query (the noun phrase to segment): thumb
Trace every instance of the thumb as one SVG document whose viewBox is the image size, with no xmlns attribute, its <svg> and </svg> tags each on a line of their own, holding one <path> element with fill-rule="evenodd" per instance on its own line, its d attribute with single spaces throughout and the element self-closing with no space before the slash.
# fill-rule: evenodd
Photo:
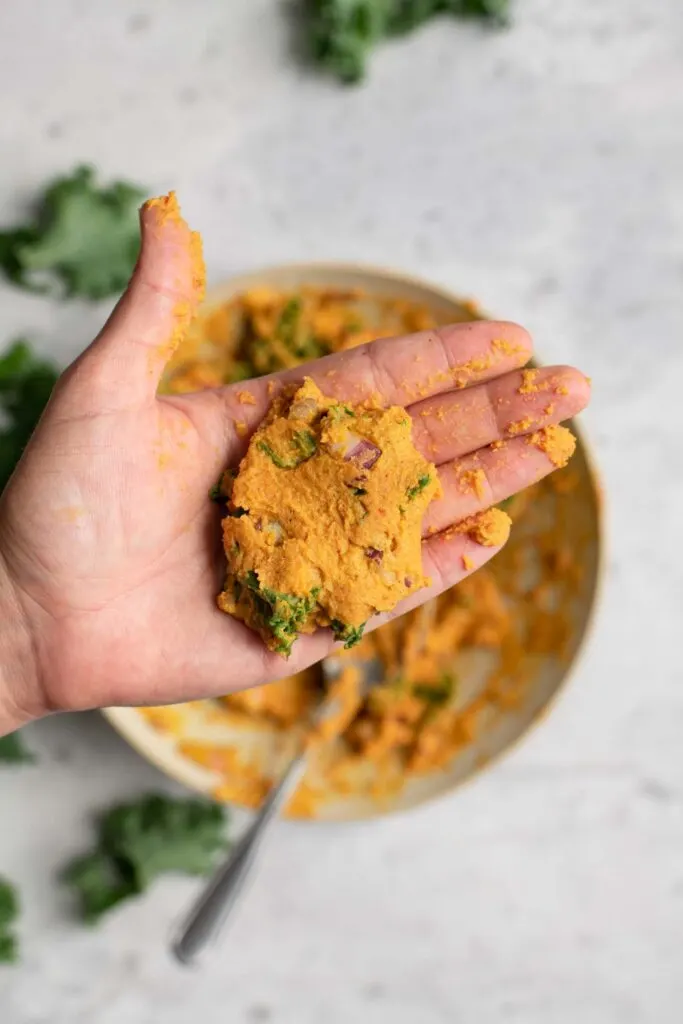
<svg viewBox="0 0 683 1024">
<path fill-rule="evenodd" d="M 205 275 L 201 238 L 198 232 L 191 231 L 181 215 L 175 192 L 148 200 L 140 210 L 141 238 L 140 254 L 129 285 L 100 334 L 69 371 L 68 393 L 81 414 L 89 410 L 101 412 L 144 406 L 153 402 L 164 366 L 184 336 L 204 295 Z"/>
</svg>

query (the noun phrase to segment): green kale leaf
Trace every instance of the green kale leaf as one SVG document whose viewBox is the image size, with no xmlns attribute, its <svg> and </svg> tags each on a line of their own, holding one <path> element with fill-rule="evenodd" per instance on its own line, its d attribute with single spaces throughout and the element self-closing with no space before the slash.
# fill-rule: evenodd
<svg viewBox="0 0 683 1024">
<path fill-rule="evenodd" d="M 345 421 L 348 418 L 355 418 L 355 412 L 348 406 L 340 404 L 332 405 L 325 415 L 327 420 L 333 423 L 337 423 Z"/>
<path fill-rule="evenodd" d="M 448 673 L 444 673 L 436 683 L 432 684 L 421 683 L 413 685 L 412 690 L 413 695 L 424 701 L 427 704 L 434 708 L 441 707 L 450 702 L 456 691 L 457 681 L 455 677 Z"/>
<path fill-rule="evenodd" d="M 205 875 L 212 867 L 217 853 L 225 848 L 224 830 L 225 812 L 219 805 L 192 799 L 174 799 L 160 795 L 147 795 L 140 799 L 113 807 L 101 817 L 98 824 L 96 845 L 92 852 L 71 862 L 63 872 L 62 879 L 78 894 L 82 917 L 92 923 L 121 901 L 144 892 L 159 875 L 169 872 L 180 872 L 193 875 Z"/>
<path fill-rule="evenodd" d="M 39 204 L 33 221 L 16 229 L 0 232 L 0 268 L 12 282 L 30 290 L 53 291 L 58 283 L 66 297 L 82 297 L 95 301 L 124 290 L 134 266 L 139 248 L 138 208 L 144 196 L 143 191 L 134 185 L 118 181 L 105 188 L 97 185 L 93 168 L 81 165 L 70 175 L 58 178 L 48 186 Z"/>
<path fill-rule="evenodd" d="M 54 366 L 34 355 L 26 341 L 17 341 L 0 358 L 0 492 L 2 491 L 13 471 L 46 405 L 58 377 L 58 371 Z"/>
<path fill-rule="evenodd" d="M 78 894 L 81 918 L 87 923 L 94 923 L 103 915 L 119 903 L 138 894 L 141 890 L 137 889 L 128 863 L 119 861 L 100 850 L 75 859 L 63 870 L 61 879 Z"/>
<path fill-rule="evenodd" d="M 19 732 L 15 732 L 0 738 L 0 763 L 32 763 L 35 759 L 25 746 Z"/>
<path fill-rule="evenodd" d="M 320 588 L 316 587 L 307 595 L 301 596 L 278 592 L 261 585 L 255 571 L 249 571 L 243 581 L 236 581 L 238 588 L 246 587 L 263 626 L 276 640 L 276 650 L 288 658 L 294 642 L 298 637 L 303 626 L 316 606 Z M 239 596 L 236 590 L 235 595 L 238 600 Z"/>
<path fill-rule="evenodd" d="M 304 361 L 316 359 L 328 353 L 330 348 L 302 329 L 301 318 L 303 310 L 302 301 L 297 297 L 293 297 L 286 304 L 281 314 L 276 330 L 276 335 L 297 358 Z"/>
<path fill-rule="evenodd" d="M 227 373 L 225 380 L 226 385 L 247 380 L 256 375 L 256 372 L 249 362 L 241 360 L 235 360 Z"/>
<path fill-rule="evenodd" d="M 16 889 L 5 879 L 0 876 L 0 963 L 11 963 L 16 962 L 18 955 L 18 946 L 16 937 L 13 932 L 13 927 L 19 915 L 19 902 Z"/>
<path fill-rule="evenodd" d="M 429 474 L 425 474 L 419 478 L 417 484 L 407 489 L 406 494 L 408 501 L 412 500 L 428 486 L 431 478 Z"/>
<path fill-rule="evenodd" d="M 349 649 L 359 644 L 363 636 L 366 623 L 363 623 L 359 626 L 355 627 L 335 619 L 330 624 L 336 641 L 343 641 L 345 649 Z"/>
<path fill-rule="evenodd" d="M 316 437 L 308 431 L 299 431 L 294 433 L 291 444 L 295 454 L 290 458 L 284 457 L 278 453 L 265 441 L 259 441 L 257 447 L 266 454 L 277 467 L 283 469 L 292 469 L 308 459 L 314 454 L 317 448 Z"/>
<path fill-rule="evenodd" d="M 391 0 L 308 0 L 305 6 L 312 58 L 319 64 L 331 72 L 343 82 L 351 84 L 361 81 L 365 75 L 367 59 L 371 51 L 387 32 Z"/>
<path fill-rule="evenodd" d="M 448 14 L 463 18 L 476 18 L 500 25 L 507 24 L 510 0 L 303 0 L 304 20 L 308 31 L 310 51 L 314 60 L 345 83 L 356 83 L 364 78 L 369 54 L 382 39 L 409 33 L 438 15 Z"/>
</svg>

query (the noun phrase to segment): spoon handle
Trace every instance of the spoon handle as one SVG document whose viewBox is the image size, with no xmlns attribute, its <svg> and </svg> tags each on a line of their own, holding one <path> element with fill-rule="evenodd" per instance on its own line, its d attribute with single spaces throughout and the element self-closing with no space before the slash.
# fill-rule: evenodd
<svg viewBox="0 0 683 1024">
<path fill-rule="evenodd" d="M 289 763 L 277 785 L 273 788 L 251 824 L 232 849 L 209 881 L 180 927 L 172 943 L 172 952 L 182 964 L 191 964 L 210 941 L 217 938 L 243 889 L 268 826 L 277 815 L 288 797 L 294 790 L 303 776 L 306 766 L 306 752 L 302 749 Z"/>
</svg>

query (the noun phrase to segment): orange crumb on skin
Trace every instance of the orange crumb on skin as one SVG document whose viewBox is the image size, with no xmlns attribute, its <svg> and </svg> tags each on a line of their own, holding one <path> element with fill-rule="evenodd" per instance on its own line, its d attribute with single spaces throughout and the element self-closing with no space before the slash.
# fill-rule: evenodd
<svg viewBox="0 0 683 1024">
<path fill-rule="evenodd" d="M 200 233 L 196 231 L 191 231 L 190 236 L 190 249 L 192 272 L 192 285 L 195 296 L 195 300 L 198 305 L 205 297 L 206 279 L 206 275 L 202 239 Z"/>
<path fill-rule="evenodd" d="M 510 436 L 515 436 L 527 432 L 533 425 L 533 421 L 531 417 L 528 416 L 518 421 L 511 422 L 506 429 L 506 433 Z"/>
<path fill-rule="evenodd" d="M 554 392 L 556 395 L 565 396 L 569 394 L 569 390 L 567 386 L 561 383 L 557 383 L 554 388 Z"/>
<path fill-rule="evenodd" d="M 250 391 L 242 390 L 237 393 L 237 397 L 240 404 L 245 405 L 256 405 L 256 398 Z"/>
<path fill-rule="evenodd" d="M 482 469 L 468 469 L 462 471 L 458 476 L 458 481 L 464 493 L 474 493 L 478 498 L 483 499 L 486 494 L 486 475 Z"/>
<path fill-rule="evenodd" d="M 245 437 L 248 433 L 248 426 L 246 422 L 242 420 L 236 420 L 235 423 L 235 428 L 237 435 L 241 438 Z"/>
<path fill-rule="evenodd" d="M 186 224 L 181 214 L 175 191 L 170 191 L 169 193 L 148 199 L 143 205 L 143 210 L 149 210 L 154 209 L 158 215 L 158 223 L 162 226 L 168 222 L 179 224 Z"/>
<path fill-rule="evenodd" d="M 465 571 L 470 572 L 475 569 L 475 563 L 473 559 L 467 555 L 462 555 L 462 564 Z"/>
<path fill-rule="evenodd" d="M 544 415 L 548 416 L 552 416 L 555 410 L 555 406 L 554 403 L 549 403 L 544 409 Z"/>
<path fill-rule="evenodd" d="M 484 355 L 474 357 L 446 371 L 439 372 L 428 379 L 423 386 L 417 388 L 417 394 L 424 397 L 430 393 L 434 386 L 452 379 L 454 388 L 462 389 L 468 386 L 476 375 L 484 373 L 495 365 L 501 356 L 513 356 L 523 354 L 525 350 L 520 345 L 510 342 L 505 339 L 493 339 L 490 344 L 490 351 Z"/>
<path fill-rule="evenodd" d="M 538 369 L 533 368 L 522 370 L 522 381 L 517 390 L 518 394 L 531 394 L 536 393 L 544 389 L 542 384 L 538 384 L 537 380 L 539 373 Z"/>
<path fill-rule="evenodd" d="M 57 516 L 61 522 L 69 524 L 74 524 L 86 516 L 86 509 L 82 506 L 67 506 L 57 511 Z"/>
<path fill-rule="evenodd" d="M 506 443 L 504 439 L 495 439 L 490 445 L 491 450 L 498 450 L 503 449 Z"/>
<path fill-rule="evenodd" d="M 451 370 L 454 386 L 458 389 L 466 387 L 473 375 L 484 372 L 492 367 L 494 360 L 492 354 L 486 354 L 485 356 L 475 357 L 460 365 L 455 367 Z"/>
<path fill-rule="evenodd" d="M 527 438 L 527 442 L 545 453 L 556 468 L 566 467 L 576 448 L 576 440 L 569 429 L 560 425 L 550 425 L 535 432 Z"/>
<path fill-rule="evenodd" d="M 454 526 L 445 534 L 465 534 L 472 540 L 484 547 L 491 547 L 500 546 L 505 543 L 509 535 L 511 523 L 510 517 L 502 510 L 496 507 L 484 511 L 467 518 Z"/>
<path fill-rule="evenodd" d="M 497 352 L 507 356 L 513 356 L 525 353 L 523 346 L 511 342 L 506 339 L 498 338 L 499 339 L 492 339 L 491 346 L 494 352 Z"/>
</svg>

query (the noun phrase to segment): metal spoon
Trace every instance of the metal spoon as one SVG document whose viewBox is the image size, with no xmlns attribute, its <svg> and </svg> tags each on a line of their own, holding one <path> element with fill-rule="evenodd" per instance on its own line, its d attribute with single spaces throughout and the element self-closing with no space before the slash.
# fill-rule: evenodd
<svg viewBox="0 0 683 1024">
<path fill-rule="evenodd" d="M 216 871 L 192 907 L 172 940 L 171 949 L 178 960 L 185 965 L 191 964 L 210 942 L 217 938 L 242 892 L 269 824 L 274 820 L 303 777 L 307 766 L 308 749 L 303 738 L 299 748 L 292 758 L 251 824 Z M 365 691 L 382 679 L 382 666 L 373 660 L 352 662 L 363 671 L 363 687 Z M 310 725 L 315 729 L 338 710 L 338 700 L 332 696 L 323 699 L 314 712 Z M 348 659 L 327 658 L 323 663 L 323 675 L 327 685 L 337 678 L 343 666 L 352 664 Z"/>
</svg>

